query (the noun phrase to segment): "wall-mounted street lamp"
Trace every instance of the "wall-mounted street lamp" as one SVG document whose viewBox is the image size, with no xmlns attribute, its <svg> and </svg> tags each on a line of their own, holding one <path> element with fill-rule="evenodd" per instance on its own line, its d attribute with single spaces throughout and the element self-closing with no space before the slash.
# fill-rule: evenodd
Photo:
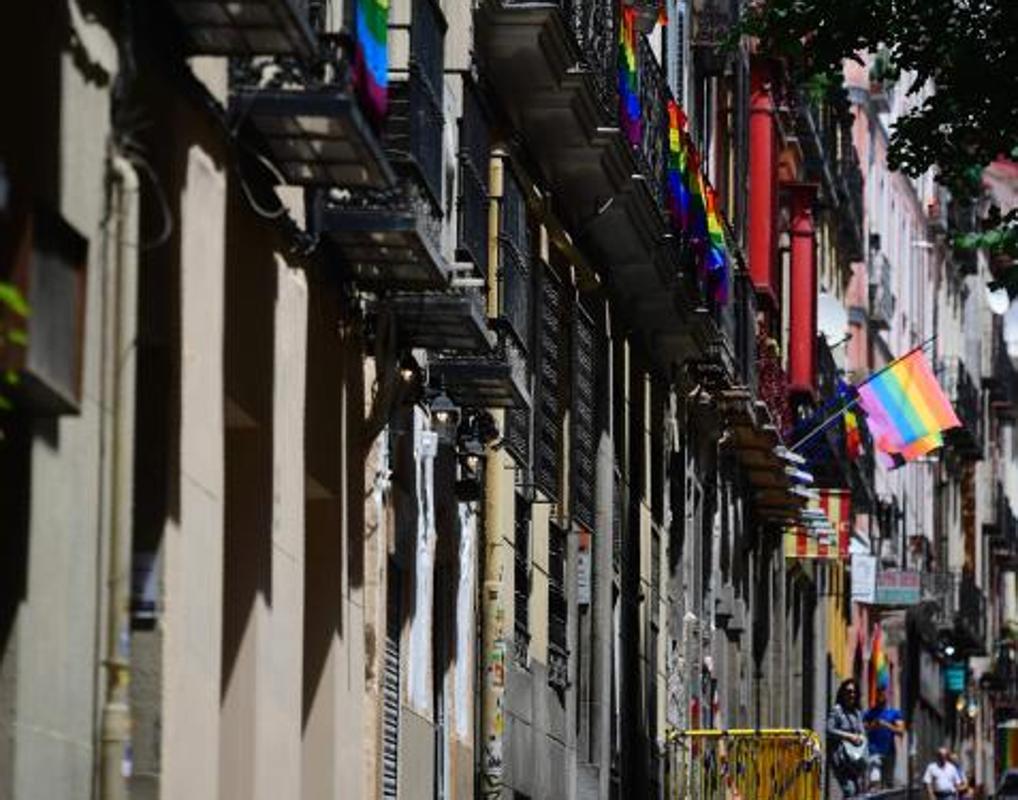
<svg viewBox="0 0 1018 800">
<path fill-rule="evenodd" d="M 431 418 L 433 427 L 438 436 L 440 444 L 455 445 L 460 416 L 460 409 L 441 388 L 436 396 L 432 398 L 429 404 Z"/>
</svg>

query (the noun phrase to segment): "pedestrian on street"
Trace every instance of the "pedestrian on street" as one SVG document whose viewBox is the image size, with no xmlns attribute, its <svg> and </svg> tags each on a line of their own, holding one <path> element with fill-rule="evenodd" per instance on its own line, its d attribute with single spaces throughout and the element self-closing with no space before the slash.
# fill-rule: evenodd
<svg viewBox="0 0 1018 800">
<path fill-rule="evenodd" d="M 935 760 L 928 765 L 923 776 L 923 782 L 926 788 L 928 800 L 957 800 L 960 792 L 964 785 L 963 779 L 957 767 L 949 760 L 949 751 L 947 747 L 941 747 L 937 751 Z"/>
<path fill-rule="evenodd" d="M 836 695 L 836 701 L 827 718 L 828 753 L 831 770 L 837 781 L 845 798 L 859 797 L 865 790 L 865 783 L 867 760 L 867 748 L 864 725 L 858 699 L 858 688 L 854 680 L 848 679 L 840 685 Z"/>
<path fill-rule="evenodd" d="M 948 755 L 948 759 L 956 768 L 959 774 L 961 783 L 958 794 L 963 798 L 969 798 L 974 796 L 973 788 L 969 783 L 960 755 L 952 750 Z"/>
<path fill-rule="evenodd" d="M 886 688 L 880 686 L 877 690 L 875 704 L 864 714 L 863 719 L 867 732 L 870 770 L 869 783 L 870 789 L 891 788 L 894 784 L 896 749 L 896 739 L 905 733 L 905 724 L 901 711 L 888 705 Z"/>
</svg>

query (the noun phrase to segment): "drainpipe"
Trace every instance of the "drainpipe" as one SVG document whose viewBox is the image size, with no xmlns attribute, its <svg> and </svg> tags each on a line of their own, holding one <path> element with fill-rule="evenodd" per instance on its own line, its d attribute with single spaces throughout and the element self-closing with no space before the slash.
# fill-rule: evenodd
<svg viewBox="0 0 1018 800">
<path fill-rule="evenodd" d="M 107 243 L 112 237 L 112 247 L 107 248 L 104 268 L 113 284 L 105 287 L 104 303 L 112 303 L 113 323 L 103 332 L 113 359 L 102 381 L 110 388 L 111 428 L 108 446 L 108 473 L 110 482 L 107 581 L 107 612 L 104 661 L 106 690 L 101 719 L 100 796 L 101 800 L 126 800 L 130 761 L 130 727 L 129 688 L 130 666 L 130 588 L 132 548 L 131 512 L 132 478 L 131 468 L 134 425 L 135 346 L 137 287 L 136 267 L 139 206 L 139 185 L 135 168 L 123 157 L 114 154 L 110 160 Z"/>
</svg>

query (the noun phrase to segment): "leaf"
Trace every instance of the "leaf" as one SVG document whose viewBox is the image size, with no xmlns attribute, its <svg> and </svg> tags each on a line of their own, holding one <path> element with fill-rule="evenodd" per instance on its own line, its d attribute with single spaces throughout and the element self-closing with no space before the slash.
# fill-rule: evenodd
<svg viewBox="0 0 1018 800">
<path fill-rule="evenodd" d="M 9 399 L 2 394 L 0 394 L 0 411 L 10 411 L 13 409 L 13 405 Z"/>
<path fill-rule="evenodd" d="M 21 329 L 12 329 L 7 333 L 6 338 L 10 344 L 26 347 L 28 343 L 28 337 L 26 332 Z"/>
<path fill-rule="evenodd" d="M 30 310 L 29 306 L 16 286 L 12 284 L 4 282 L 0 282 L 0 305 L 5 305 L 18 315 L 22 317 L 26 317 L 30 314 Z"/>
</svg>

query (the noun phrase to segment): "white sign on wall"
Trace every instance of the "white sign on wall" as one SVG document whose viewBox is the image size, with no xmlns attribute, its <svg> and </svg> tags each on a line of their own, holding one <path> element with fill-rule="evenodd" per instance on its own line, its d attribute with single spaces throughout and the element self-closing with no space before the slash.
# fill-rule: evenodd
<svg viewBox="0 0 1018 800">
<path fill-rule="evenodd" d="M 866 603 L 874 603 L 876 592 L 877 557 L 870 554 L 852 554 L 851 559 L 851 597 L 853 602 Z"/>
</svg>

